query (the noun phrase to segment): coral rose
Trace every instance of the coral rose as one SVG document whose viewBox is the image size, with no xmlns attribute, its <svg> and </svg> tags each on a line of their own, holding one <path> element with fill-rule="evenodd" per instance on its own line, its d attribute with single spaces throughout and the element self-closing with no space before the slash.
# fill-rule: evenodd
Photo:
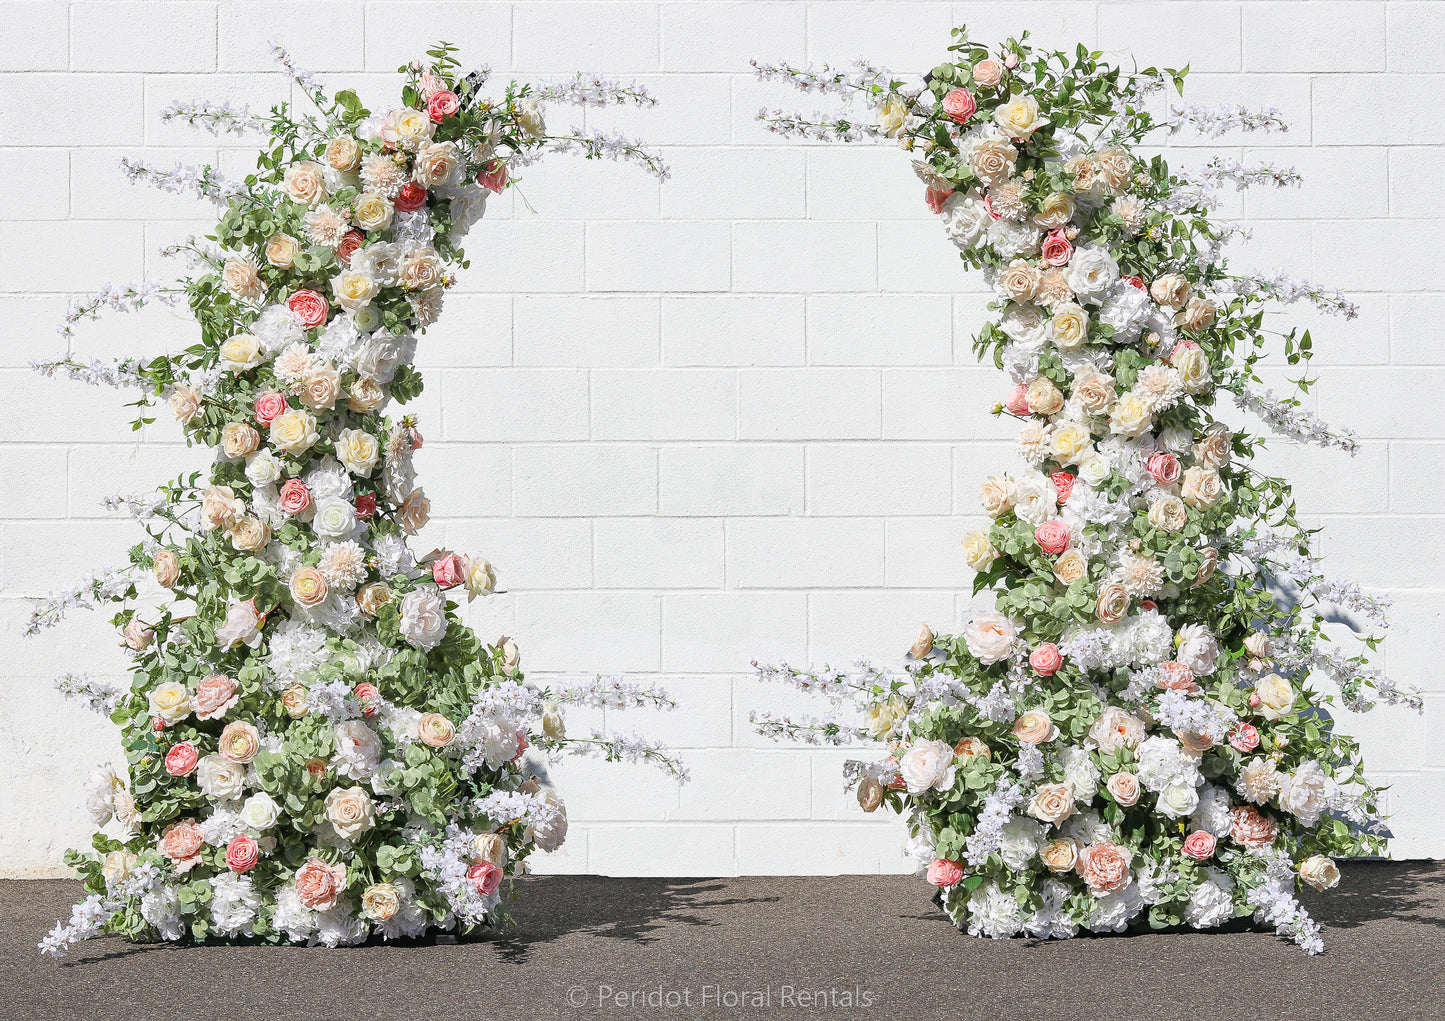
<svg viewBox="0 0 1445 1021">
<path fill-rule="evenodd" d="M 1130 867 L 1132 860 L 1132 852 L 1110 841 L 1100 841 L 1086 846 L 1079 852 L 1076 870 L 1089 888 L 1098 897 L 1121 890 L 1127 886 L 1131 879 Z"/>
<path fill-rule="evenodd" d="M 346 867 L 342 864 L 333 865 L 318 857 L 311 857 L 296 872 L 294 882 L 297 895 L 303 905 L 314 910 L 325 911 L 334 906 L 347 881 Z"/>
<path fill-rule="evenodd" d="M 1213 856 L 1216 845 L 1216 836 L 1204 830 L 1196 830 L 1185 839 L 1182 849 L 1183 855 L 1197 861 L 1204 861 Z"/>
<path fill-rule="evenodd" d="M 1063 663 L 1063 659 L 1058 646 L 1050 642 L 1045 642 L 1036 647 L 1029 656 L 1029 661 L 1035 672 L 1044 677 L 1052 676 L 1060 669 Z"/>
<path fill-rule="evenodd" d="M 201 827 L 192 819 L 187 819 L 172 824 L 163 831 L 158 844 L 159 852 L 170 860 L 177 874 L 186 872 L 200 863 L 200 858 L 205 842 Z"/>
<path fill-rule="evenodd" d="M 165 768 L 168 774 L 174 777 L 182 777 L 190 775 L 196 768 L 199 758 L 198 750 L 194 743 L 187 741 L 176 743 L 167 753 L 164 762 Z"/>
<path fill-rule="evenodd" d="M 947 859 L 934 858 L 927 867 L 926 878 L 929 883 L 943 889 L 949 888 L 956 885 L 962 880 L 963 870 L 959 862 Z"/>
<path fill-rule="evenodd" d="M 973 96 L 965 89 L 953 89 L 945 95 L 942 101 L 942 109 L 945 115 L 957 123 L 962 124 L 968 121 L 978 108 Z"/>
<path fill-rule="evenodd" d="M 228 843 L 225 855 L 226 864 L 229 870 L 239 875 L 249 871 L 255 867 L 259 859 L 259 845 L 253 837 L 243 833 L 236 836 Z"/>
<path fill-rule="evenodd" d="M 286 304 L 303 329 L 313 329 L 325 323 L 329 313 L 329 304 L 326 298 L 317 291 L 309 289 L 299 289 L 288 298 Z"/>
</svg>

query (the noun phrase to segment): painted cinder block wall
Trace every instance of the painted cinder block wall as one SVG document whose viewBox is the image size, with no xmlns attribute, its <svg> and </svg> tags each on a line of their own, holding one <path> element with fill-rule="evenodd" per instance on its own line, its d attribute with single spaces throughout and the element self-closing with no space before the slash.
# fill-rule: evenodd
<svg viewBox="0 0 1445 1021">
<path fill-rule="evenodd" d="M 34 641 L 19 637 L 33 599 L 108 561 L 120 563 L 140 532 L 99 506 L 105 494 L 140 491 L 206 460 L 166 421 L 132 434 L 116 393 L 33 376 L 26 363 L 62 350 L 54 329 L 72 294 L 178 270 L 156 250 L 213 222 L 204 204 L 127 185 L 114 166 L 123 153 L 248 169 L 247 145 L 160 123 L 157 112 L 174 98 L 226 97 L 264 107 L 286 95 L 265 46 L 275 36 L 334 87 L 353 86 L 374 103 L 392 94 L 394 68 L 443 37 L 502 76 L 558 76 L 583 67 L 647 83 L 663 101 L 655 110 L 551 111 L 551 119 L 625 129 L 665 148 L 674 176 L 663 185 L 626 166 L 555 159 L 493 205 L 469 247 L 474 263 L 418 353 L 426 376 L 419 469 L 437 514 L 419 548 L 445 544 L 490 556 L 506 593 L 467 608 L 483 635 L 516 635 L 533 678 L 612 671 L 663 680 L 684 705 L 676 714 L 606 721 L 639 726 L 683 749 L 696 779 L 681 790 L 645 769 L 572 762 L 557 771 L 573 818 L 570 844 L 545 869 L 624 874 L 872 872 L 904 869 L 898 820 L 862 816 L 840 790 L 843 752 L 770 745 L 749 731 L 750 705 L 797 705 L 784 691 L 760 691 L 749 677 L 752 658 L 839 663 L 900 658 L 922 620 L 949 631 L 968 615 L 970 577 L 959 548 L 982 476 L 1011 463 L 1010 431 L 987 415 L 1002 385 L 968 350 L 988 296 L 953 256 L 899 150 L 783 143 L 752 121 L 760 105 L 812 106 L 812 100 L 751 79 L 748 57 L 841 63 L 862 55 L 902 73 L 932 67 L 957 22 L 992 40 L 1029 28 L 1042 45 L 1089 45 L 1144 65 L 1191 65 L 1193 97 L 1279 106 L 1292 126 L 1288 134 L 1177 140 L 1172 159 L 1198 166 L 1214 151 L 1296 165 L 1307 177 L 1301 189 L 1229 197 L 1229 210 L 1255 232 L 1237 264 L 1290 270 L 1347 290 L 1363 310 L 1354 323 L 1295 313 L 1316 335 L 1319 414 L 1361 431 L 1360 456 L 1278 446 L 1269 461 L 1288 473 L 1336 571 L 1397 598 L 1385 667 L 1429 692 L 1424 716 L 1386 709 L 1346 723 L 1391 791 L 1398 857 L 1445 851 L 1445 822 L 1433 806 L 1445 789 L 1445 682 L 1437 674 L 1445 545 L 1436 468 L 1445 452 L 1445 366 L 1439 326 L 1445 287 L 1431 267 L 1445 223 L 1438 172 L 1445 160 L 1445 4 L 1401 2 L 896 3 L 892 2 L 72 2 L 0 2 L 0 409 L 0 784 L 0 876 L 59 874 L 62 849 L 86 837 L 81 787 L 92 766 L 119 753 L 114 728 L 56 695 L 49 683 L 61 669 L 121 674 L 125 662 L 103 620 L 87 613 Z M 102 356 L 187 342 L 188 323 L 163 311 L 84 325 L 72 350 Z"/>
</svg>

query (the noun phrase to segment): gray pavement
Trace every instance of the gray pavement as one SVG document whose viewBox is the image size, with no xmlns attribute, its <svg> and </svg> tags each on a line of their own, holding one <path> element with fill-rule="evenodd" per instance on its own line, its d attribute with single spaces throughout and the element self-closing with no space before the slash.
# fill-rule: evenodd
<svg viewBox="0 0 1445 1021">
<path fill-rule="evenodd" d="M 1300 1019 L 1445 1019 L 1445 862 L 1347 863 L 1341 888 L 1309 901 L 1326 928 L 1327 954 L 1313 958 L 1269 933 L 1244 931 L 1089 937 L 1063 942 L 977 940 L 956 933 L 929 900 L 929 888 L 913 877 L 669 879 L 533 877 L 518 884 L 516 913 L 521 925 L 507 938 L 451 945 L 375 946 L 337 950 L 286 947 L 134 945 L 114 937 L 88 942 L 59 963 L 38 957 L 34 945 L 68 908 L 78 886 L 64 881 L 0 881 L 0 1019 L 223 1019 L 231 1021 L 363 1019 L 804 1018 L 975 1019 Z"/>
</svg>

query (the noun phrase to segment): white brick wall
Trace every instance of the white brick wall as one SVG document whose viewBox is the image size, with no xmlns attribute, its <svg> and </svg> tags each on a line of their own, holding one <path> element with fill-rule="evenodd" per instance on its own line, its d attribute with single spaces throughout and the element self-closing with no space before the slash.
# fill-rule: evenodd
<svg viewBox="0 0 1445 1021">
<path fill-rule="evenodd" d="M 103 622 L 84 616 L 36 641 L 19 639 L 29 599 L 123 553 L 137 533 L 96 506 L 106 493 L 138 490 L 201 461 L 166 424 L 132 437 L 114 394 L 33 377 L 24 365 L 59 348 L 53 329 L 72 293 L 172 270 L 155 248 L 209 225 L 203 205 L 127 186 L 112 165 L 122 152 L 246 167 L 245 148 L 158 122 L 156 112 L 173 98 L 225 97 L 265 105 L 284 97 L 264 48 L 277 35 L 332 84 L 387 97 L 393 68 L 442 36 L 505 77 L 589 69 L 646 82 L 664 102 L 657 110 L 588 112 L 586 120 L 642 135 L 666 149 L 675 177 L 662 186 L 625 167 L 560 161 L 531 171 L 521 189 L 536 214 L 509 192 L 475 234 L 473 267 L 418 356 L 427 375 L 420 466 L 438 516 L 422 542 L 479 550 L 494 559 L 506 593 L 467 610 L 484 635 L 517 634 L 533 676 L 591 670 L 658 676 L 683 700 L 677 714 L 629 719 L 684 749 L 697 779 L 681 791 L 645 771 L 574 763 L 561 770 L 574 836 L 550 869 L 637 874 L 897 870 L 900 824 L 858 815 L 840 794 L 840 753 L 771 746 L 748 730 L 748 707 L 798 703 L 747 676 L 751 658 L 846 661 L 899 656 L 922 620 L 951 629 L 967 611 L 970 577 L 958 549 L 980 476 L 1008 462 L 1008 432 L 986 415 L 1000 384 L 968 351 L 986 299 L 930 220 L 902 153 L 886 149 L 783 145 L 751 121 L 758 106 L 810 104 L 745 73 L 749 56 L 842 62 L 863 54 L 903 72 L 935 64 L 956 21 L 991 39 L 1029 28 L 1043 45 L 1085 43 L 1144 64 L 1193 64 L 1193 96 L 1279 105 L 1293 127 L 1287 135 L 1182 141 L 1177 159 L 1197 164 L 1211 149 L 1298 165 L 1308 176 L 1300 190 L 1229 198 L 1257 233 L 1241 264 L 1280 265 L 1352 291 L 1364 312 L 1353 324 L 1299 314 L 1316 328 L 1319 413 L 1362 430 L 1361 456 L 1279 449 L 1270 460 L 1299 480 L 1299 499 L 1339 570 L 1397 596 L 1397 628 L 1383 660 L 1392 673 L 1433 693 L 1424 718 L 1387 710 L 1350 722 L 1380 779 L 1392 782 L 1398 856 L 1445 851 L 1445 826 L 1431 807 L 1445 789 L 1445 689 L 1430 654 L 1442 622 L 1444 531 L 1433 484 L 1445 446 L 1438 282 L 1424 270 L 1444 221 L 1438 179 L 1445 152 L 1445 4 L 1410 2 L 751 2 L 23 2 L 0 2 L 0 402 L 11 414 L 0 448 L 0 875 L 49 872 L 84 831 L 79 786 L 92 761 L 116 749 L 112 728 L 58 698 L 48 684 L 60 669 L 122 670 Z M 184 342 L 187 324 L 162 312 L 82 328 L 74 351 L 102 355 Z"/>
</svg>

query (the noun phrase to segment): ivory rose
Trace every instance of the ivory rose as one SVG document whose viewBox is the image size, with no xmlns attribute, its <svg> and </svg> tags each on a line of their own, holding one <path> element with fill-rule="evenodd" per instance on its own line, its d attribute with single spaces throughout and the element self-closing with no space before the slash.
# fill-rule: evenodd
<svg viewBox="0 0 1445 1021">
<path fill-rule="evenodd" d="M 1298 867 L 1299 873 L 1304 882 L 1319 891 L 1325 891 L 1338 885 L 1340 878 L 1340 872 L 1334 861 L 1327 856 L 1316 854 L 1301 862 Z"/>
<path fill-rule="evenodd" d="M 1014 96 L 994 109 L 994 120 L 999 129 L 1010 138 L 1027 140 L 1036 131 L 1049 122 L 1040 115 L 1039 104 L 1033 96 Z"/>
<path fill-rule="evenodd" d="M 1138 802 L 1140 795 L 1140 785 L 1137 777 L 1133 772 L 1122 771 L 1111 775 L 1106 783 L 1106 788 L 1109 793 L 1120 806 L 1127 807 L 1133 806 Z"/>
<path fill-rule="evenodd" d="M 1027 814 L 1047 824 L 1056 825 L 1075 813 L 1075 798 L 1072 786 L 1066 783 L 1040 785 L 1027 806 Z"/>
<path fill-rule="evenodd" d="M 947 791 L 953 787 L 956 773 L 953 748 L 945 742 L 938 740 L 918 739 L 901 759 L 899 769 L 910 794 L 921 794 L 931 791 Z"/>
<path fill-rule="evenodd" d="M 965 626 L 964 635 L 968 651 L 981 663 L 987 666 L 1009 657 L 1013 650 L 1017 637 L 1017 626 L 1005 616 L 996 612 L 988 611 L 978 615 Z"/>
<path fill-rule="evenodd" d="M 324 805 L 327 820 L 342 838 L 352 840 L 375 825 L 374 803 L 365 789 L 360 787 L 335 788 L 327 794 Z"/>
<path fill-rule="evenodd" d="M 1075 867 L 1077 861 L 1079 846 L 1077 840 L 1067 837 L 1053 839 L 1042 845 L 1039 851 L 1040 859 L 1049 871 L 1058 874 L 1070 873 Z"/>
</svg>

